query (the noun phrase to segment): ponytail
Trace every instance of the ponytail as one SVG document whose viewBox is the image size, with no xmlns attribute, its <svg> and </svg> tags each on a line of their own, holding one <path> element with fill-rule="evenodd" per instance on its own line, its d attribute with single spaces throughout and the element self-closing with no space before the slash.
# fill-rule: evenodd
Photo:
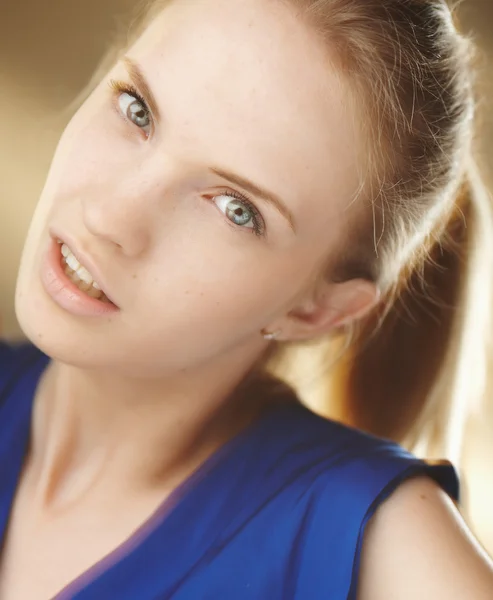
<svg viewBox="0 0 493 600">
<path fill-rule="evenodd" d="M 380 324 L 381 315 L 375 315 L 363 324 L 354 342 L 337 370 L 335 379 L 342 418 L 353 425 L 377 435 L 393 439 L 426 456 L 445 456 L 454 461 L 460 458 L 463 430 L 468 417 L 478 407 L 485 390 L 491 312 L 493 308 L 492 289 L 493 267 L 493 223 L 489 196 L 479 176 L 476 166 L 471 164 L 464 182 L 460 187 L 454 208 L 440 238 L 431 248 L 424 264 L 415 266 Z"/>
</svg>

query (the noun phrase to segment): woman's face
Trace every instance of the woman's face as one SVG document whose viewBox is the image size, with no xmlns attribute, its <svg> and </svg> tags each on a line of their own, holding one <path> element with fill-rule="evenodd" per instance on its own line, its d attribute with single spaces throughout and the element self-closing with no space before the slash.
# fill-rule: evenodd
<svg viewBox="0 0 493 600">
<path fill-rule="evenodd" d="M 26 334 L 47 353 L 77 365 L 119 367 L 123 372 L 148 375 L 186 369 L 225 356 L 256 356 L 266 345 L 259 330 L 280 325 L 305 297 L 320 265 L 345 239 L 345 211 L 357 189 L 357 142 L 347 104 L 347 90 L 313 33 L 284 6 L 259 0 L 174 2 L 155 21 L 102 82 L 69 123 L 61 139 L 25 244 L 16 293 L 17 315 Z M 80 299 L 66 297 L 62 305 L 46 288 L 46 253 L 54 249 L 54 238 L 62 238 L 74 252 L 89 257 L 88 269 L 119 309 L 96 316 L 80 314 Z M 135 75 L 140 71 L 149 88 Z"/>
</svg>

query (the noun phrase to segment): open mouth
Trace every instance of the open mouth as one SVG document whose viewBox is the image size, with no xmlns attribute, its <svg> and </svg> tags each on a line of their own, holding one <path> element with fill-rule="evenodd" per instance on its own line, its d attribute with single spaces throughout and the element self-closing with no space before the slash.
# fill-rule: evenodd
<svg viewBox="0 0 493 600">
<path fill-rule="evenodd" d="M 89 296 L 102 302 L 112 304 L 88 270 L 84 266 L 80 264 L 78 260 L 67 245 L 60 240 L 58 240 L 61 252 L 61 265 L 64 272 L 70 281 L 80 290 Z"/>
</svg>

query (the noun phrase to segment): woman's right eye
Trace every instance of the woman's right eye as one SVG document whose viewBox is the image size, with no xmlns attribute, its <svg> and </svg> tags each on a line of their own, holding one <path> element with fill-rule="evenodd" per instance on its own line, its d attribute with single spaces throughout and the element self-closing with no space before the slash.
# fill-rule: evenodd
<svg viewBox="0 0 493 600">
<path fill-rule="evenodd" d="M 116 93 L 116 102 L 119 110 L 125 118 L 138 127 L 144 132 L 147 137 L 150 135 L 152 127 L 152 117 L 149 109 L 145 101 L 132 86 L 127 85 L 121 82 L 111 81 L 110 86 Z"/>
<path fill-rule="evenodd" d="M 123 92 L 117 99 L 120 109 L 126 118 L 128 119 L 138 127 L 142 129 L 149 136 L 152 123 L 149 112 L 146 105 L 137 98 L 127 92 Z"/>
</svg>

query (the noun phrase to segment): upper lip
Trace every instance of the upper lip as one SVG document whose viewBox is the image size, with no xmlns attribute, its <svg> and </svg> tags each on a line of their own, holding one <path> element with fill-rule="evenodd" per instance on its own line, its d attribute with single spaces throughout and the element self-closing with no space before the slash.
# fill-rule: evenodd
<svg viewBox="0 0 493 600">
<path fill-rule="evenodd" d="M 102 291 L 112 303 L 116 305 L 116 303 L 107 287 L 105 279 L 99 267 L 85 248 L 76 238 L 67 233 L 62 233 L 54 229 L 50 229 L 50 235 L 56 241 L 60 240 L 62 243 L 66 244 L 71 251 L 82 266 L 86 268 Z"/>
</svg>

